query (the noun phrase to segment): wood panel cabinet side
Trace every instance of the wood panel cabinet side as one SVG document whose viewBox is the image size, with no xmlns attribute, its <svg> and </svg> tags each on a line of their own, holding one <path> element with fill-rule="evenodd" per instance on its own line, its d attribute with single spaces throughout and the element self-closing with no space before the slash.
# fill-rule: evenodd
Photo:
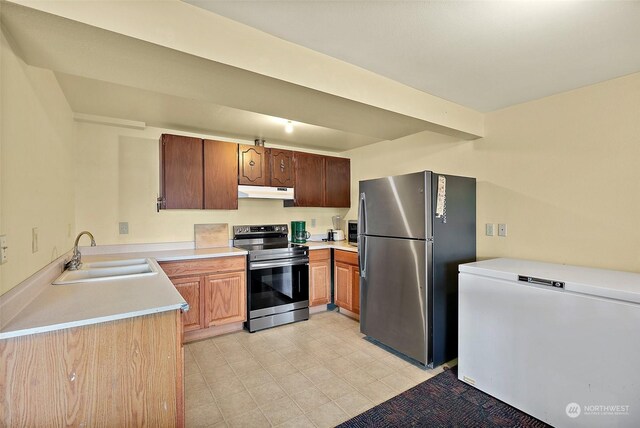
<svg viewBox="0 0 640 428">
<path fill-rule="evenodd" d="M 3 380 L 0 396 L 0 426 L 96 425 L 114 426 L 181 426 L 180 393 L 180 379 L 183 361 L 178 351 L 180 347 L 180 312 L 176 310 L 156 314 L 0 340 L 0 375 Z"/>
</svg>

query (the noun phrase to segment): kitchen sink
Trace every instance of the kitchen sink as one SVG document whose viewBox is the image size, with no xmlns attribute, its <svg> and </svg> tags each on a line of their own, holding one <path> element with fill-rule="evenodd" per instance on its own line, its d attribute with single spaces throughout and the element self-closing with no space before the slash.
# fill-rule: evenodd
<svg viewBox="0 0 640 428">
<path fill-rule="evenodd" d="M 66 270 L 52 283 L 55 285 L 61 285 L 112 280 L 156 275 L 158 271 L 154 264 L 148 259 L 127 259 L 98 262 L 94 262 L 83 264 L 79 270 Z"/>
<path fill-rule="evenodd" d="M 96 262 L 82 263 L 82 269 L 106 268 L 117 267 L 129 266 L 134 265 L 141 265 L 147 263 L 147 259 L 141 258 L 136 259 L 113 260 Z"/>
</svg>

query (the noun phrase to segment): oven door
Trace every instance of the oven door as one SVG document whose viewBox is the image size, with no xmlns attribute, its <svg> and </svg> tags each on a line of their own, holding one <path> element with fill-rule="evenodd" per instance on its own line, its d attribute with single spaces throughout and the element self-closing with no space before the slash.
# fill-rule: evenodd
<svg viewBox="0 0 640 428">
<path fill-rule="evenodd" d="M 309 261 L 307 257 L 303 258 L 254 262 L 250 262 L 249 266 L 248 285 L 247 283 L 249 318 L 251 319 L 308 307 L 309 293 Z"/>
</svg>

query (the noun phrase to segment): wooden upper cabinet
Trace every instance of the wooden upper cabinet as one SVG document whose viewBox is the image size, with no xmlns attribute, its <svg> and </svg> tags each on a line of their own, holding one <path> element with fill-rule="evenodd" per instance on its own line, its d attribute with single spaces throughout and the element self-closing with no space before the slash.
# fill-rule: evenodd
<svg viewBox="0 0 640 428">
<path fill-rule="evenodd" d="M 162 208 L 171 209 L 203 209 L 203 156 L 202 139 L 164 134 L 161 136 L 160 161 L 160 167 L 161 175 L 160 179 Z"/>
<path fill-rule="evenodd" d="M 238 209 L 238 144 L 212 140 L 204 140 L 204 209 Z"/>
<path fill-rule="evenodd" d="M 266 151 L 264 147 L 260 146 L 242 145 L 238 145 L 238 154 L 239 152 L 238 165 L 239 174 L 238 177 L 238 184 L 245 185 L 250 185 L 263 186 L 268 185 L 267 178 L 266 155 Z"/>
<path fill-rule="evenodd" d="M 293 152 L 288 150 L 270 149 L 269 152 L 270 180 L 270 186 L 277 187 L 293 187 L 295 182 L 294 169 Z"/>
<path fill-rule="evenodd" d="M 289 201 L 285 201 L 285 206 L 312 207 L 320 207 L 324 206 L 325 179 L 325 157 L 320 155 L 300 152 L 294 152 L 295 186 L 295 194 L 293 204 Z"/>
<path fill-rule="evenodd" d="M 350 192 L 351 185 L 350 176 L 350 159 L 346 158 L 328 157 L 325 157 L 325 202 L 324 206 L 328 207 L 349 208 L 351 203 Z"/>
</svg>

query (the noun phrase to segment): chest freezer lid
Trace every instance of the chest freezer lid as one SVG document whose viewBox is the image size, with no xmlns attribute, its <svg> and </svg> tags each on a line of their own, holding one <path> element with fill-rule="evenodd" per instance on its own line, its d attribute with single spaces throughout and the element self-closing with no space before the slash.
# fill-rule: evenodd
<svg viewBox="0 0 640 428">
<path fill-rule="evenodd" d="M 518 276 L 524 276 L 564 282 L 564 290 L 582 294 L 625 301 L 636 303 L 640 303 L 640 274 L 636 273 L 550 263 L 508 258 L 498 258 L 459 265 L 459 272 L 506 280 L 518 284 L 526 285 L 527 284 L 518 280 Z"/>
</svg>

